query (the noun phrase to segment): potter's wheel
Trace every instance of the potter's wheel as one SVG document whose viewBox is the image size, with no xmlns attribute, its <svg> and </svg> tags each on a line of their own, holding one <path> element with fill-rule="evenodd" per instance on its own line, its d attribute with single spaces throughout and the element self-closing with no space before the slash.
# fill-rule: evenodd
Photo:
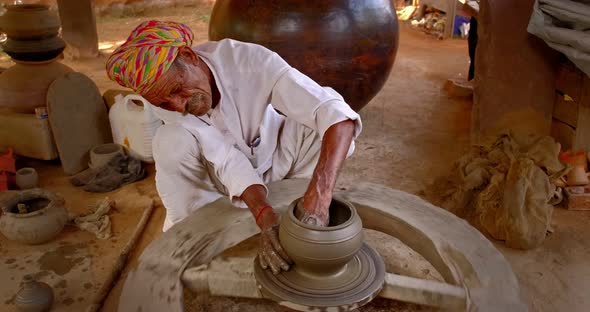
<svg viewBox="0 0 590 312">
<path fill-rule="evenodd" d="M 383 287 L 385 272 L 385 265 L 379 254 L 366 243 L 358 252 L 345 266 L 344 270 L 332 276 L 320 278 L 298 271 L 296 265 L 289 271 L 274 275 L 271 270 L 265 270 L 260 267 L 257 257 L 255 260 L 254 273 L 261 293 L 268 298 L 298 310 L 297 306 L 310 307 L 338 307 L 346 311 L 360 306 L 376 297 Z"/>
</svg>

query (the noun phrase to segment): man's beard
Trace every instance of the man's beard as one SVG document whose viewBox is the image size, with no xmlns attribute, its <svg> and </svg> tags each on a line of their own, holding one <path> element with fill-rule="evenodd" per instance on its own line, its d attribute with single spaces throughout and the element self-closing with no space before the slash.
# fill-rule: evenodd
<svg viewBox="0 0 590 312">
<path fill-rule="evenodd" d="M 188 101 L 186 105 L 186 107 L 183 113 L 183 115 L 192 114 L 197 116 L 199 115 L 194 113 L 196 112 L 201 113 L 201 112 L 207 105 L 207 96 L 201 93 L 197 93 L 192 96 Z M 203 114 L 207 112 L 202 112 L 202 113 Z"/>
</svg>

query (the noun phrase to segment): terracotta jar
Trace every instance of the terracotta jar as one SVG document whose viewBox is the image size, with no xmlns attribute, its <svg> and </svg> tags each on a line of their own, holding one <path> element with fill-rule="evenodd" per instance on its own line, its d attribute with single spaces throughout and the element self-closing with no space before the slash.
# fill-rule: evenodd
<svg viewBox="0 0 590 312">
<path fill-rule="evenodd" d="M 35 107 L 46 106 L 46 101 L 47 91 L 51 83 L 56 79 L 74 71 L 73 69 L 57 61 L 39 62 L 18 62 L 0 74 L 0 112 L 4 111 L 22 113 L 28 113 L 35 114 Z"/>
<path fill-rule="evenodd" d="M 19 61 L 34 62 L 45 61 L 54 59 L 62 53 L 66 45 L 64 40 L 56 36 L 33 40 L 16 40 L 9 37 L 2 45 L 2 50 L 12 58 Z"/>
<path fill-rule="evenodd" d="M 396 12 L 392 0 L 350 0 L 332 1 L 270 0 L 220 0 L 215 2 L 211 15 L 209 30 L 209 39 L 217 41 L 226 38 L 260 44 L 277 53 L 291 65 L 323 86 L 331 87 L 340 93 L 354 110 L 358 111 L 368 103 L 380 90 L 389 76 L 397 53 L 399 32 Z"/>
<path fill-rule="evenodd" d="M 49 6 L 40 4 L 17 4 L 15 5 L 7 5 L 5 13 L 0 18 L 0 31 L 6 33 L 8 38 L 17 39 L 39 39 L 57 36 L 61 24 L 57 11 L 51 10 Z"/>
<path fill-rule="evenodd" d="M 25 312 L 40 312 L 49 311 L 54 301 L 54 294 L 52 289 L 48 284 L 34 280 L 30 275 L 26 275 L 23 281 L 23 286 L 17 294 L 15 298 L 15 304 L 18 311 Z"/>
<path fill-rule="evenodd" d="M 8 196 L 0 202 L 0 208 L 3 212 L 0 216 L 0 232 L 9 239 L 26 244 L 38 244 L 46 242 L 52 239 L 60 233 L 68 220 L 68 215 L 63 198 L 44 189 L 38 188 L 16 192 L 12 196 Z"/>
<path fill-rule="evenodd" d="M 361 248 L 364 240 L 361 220 L 352 204 L 337 198 L 333 198 L 330 208 L 330 223 L 327 227 L 323 227 L 305 224 L 298 220 L 296 207 L 299 200 L 291 204 L 286 213 L 282 218 L 279 230 L 279 239 L 282 246 L 295 263 L 294 269 L 299 271 L 302 275 L 313 276 L 334 276 L 344 270 L 346 265 Z"/>
</svg>

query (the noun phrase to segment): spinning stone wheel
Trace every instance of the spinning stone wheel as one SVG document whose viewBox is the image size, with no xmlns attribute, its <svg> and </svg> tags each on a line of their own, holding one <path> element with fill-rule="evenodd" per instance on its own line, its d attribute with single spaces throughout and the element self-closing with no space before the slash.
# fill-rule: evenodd
<svg viewBox="0 0 590 312">
<path fill-rule="evenodd" d="M 438 307 L 455 311 L 527 311 L 527 305 L 521 298 L 518 282 L 509 264 L 485 237 L 463 220 L 410 194 L 373 184 L 361 184 L 345 192 L 334 194 L 355 206 L 365 228 L 372 229 L 394 236 L 420 254 L 435 267 L 444 279 L 444 283 L 387 273 L 383 273 L 383 285 L 375 295 L 386 298 Z M 255 277 L 255 266 L 252 259 L 213 259 L 223 251 L 257 234 L 259 231 L 248 209 L 236 209 L 224 198 L 203 207 L 186 219 L 176 225 L 148 246 L 142 255 L 137 269 L 129 274 L 121 295 L 119 311 L 183 311 L 182 289 L 183 284 L 196 291 L 207 291 L 212 295 L 255 298 L 265 298 Z M 303 195 L 309 180 L 287 180 L 270 184 L 268 202 L 283 214 L 292 202 Z M 322 311 L 346 311 L 357 308 L 371 300 L 375 296 L 370 296 L 354 305 L 320 306 L 297 304 L 271 297 L 280 304 L 297 310 Z"/>
</svg>

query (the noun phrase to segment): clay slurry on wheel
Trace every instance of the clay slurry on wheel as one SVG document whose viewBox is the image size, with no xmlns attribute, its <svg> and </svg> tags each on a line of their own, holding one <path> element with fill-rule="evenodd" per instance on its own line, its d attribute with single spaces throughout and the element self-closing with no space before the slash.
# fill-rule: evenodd
<svg viewBox="0 0 590 312">
<path fill-rule="evenodd" d="M 330 206 L 330 226 L 323 227 L 305 224 L 296 217 L 301 199 L 296 200 L 290 205 L 282 219 L 279 231 L 279 237 L 284 249 L 294 261 L 294 266 L 288 271 L 275 275 L 268 270 L 263 270 L 259 265 L 257 258 L 254 262 L 254 274 L 262 294 L 268 298 L 294 310 L 305 311 L 316 308 L 329 311 L 350 311 L 370 302 L 382 289 L 385 276 L 385 266 L 379 254 L 364 242 L 362 223 L 353 205 L 335 196 Z"/>
</svg>

